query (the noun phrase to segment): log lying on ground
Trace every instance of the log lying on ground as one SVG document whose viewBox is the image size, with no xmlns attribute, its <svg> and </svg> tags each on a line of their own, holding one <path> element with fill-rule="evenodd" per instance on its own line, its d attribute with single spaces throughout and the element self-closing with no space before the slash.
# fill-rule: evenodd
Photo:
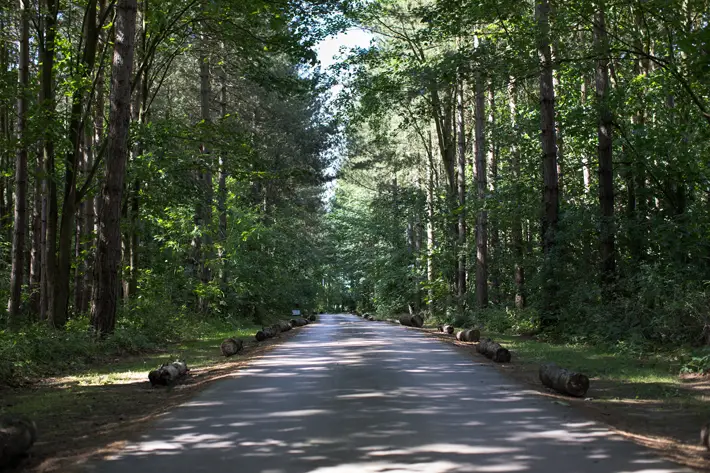
<svg viewBox="0 0 710 473">
<path fill-rule="evenodd" d="M 279 320 L 276 325 L 280 326 L 279 327 L 281 332 L 285 332 L 290 330 L 293 328 L 292 327 L 288 321 L 284 320 Z"/>
<path fill-rule="evenodd" d="M 465 330 L 459 331 L 456 335 L 457 340 L 465 342 L 478 342 L 480 338 L 480 331 L 476 329 L 469 329 Z M 451 327 L 452 331 L 446 333 L 453 333 L 453 327 Z"/>
<path fill-rule="evenodd" d="M 308 320 L 304 318 L 300 317 L 298 318 L 294 318 L 289 321 L 291 327 L 299 327 L 304 326 L 308 324 Z"/>
<path fill-rule="evenodd" d="M 37 430 L 34 422 L 26 418 L 15 416 L 0 417 L 0 469 L 13 464 L 24 456 L 36 441 L 37 435 Z"/>
<path fill-rule="evenodd" d="M 419 315 L 404 314 L 399 317 L 399 321 L 401 325 L 420 328 L 423 326 L 423 318 Z"/>
<path fill-rule="evenodd" d="M 261 330 L 256 333 L 255 337 L 258 342 L 260 342 L 270 338 L 272 338 L 278 334 L 274 327 L 273 326 L 271 327 L 265 327 Z"/>
<path fill-rule="evenodd" d="M 311 314 L 308 318 L 308 321 L 311 322 L 316 322 L 317 320 L 317 316 L 315 314 Z"/>
<path fill-rule="evenodd" d="M 705 423 L 707 424 L 704 424 L 701 430 L 701 445 L 705 446 L 706 449 L 710 450 L 710 423 Z"/>
<path fill-rule="evenodd" d="M 589 380 L 587 376 L 580 373 L 576 373 L 560 367 L 554 363 L 546 363 L 540 366 L 539 373 L 540 380 L 544 385 L 561 393 L 576 397 L 583 397 L 586 393 L 589 387 Z"/>
<path fill-rule="evenodd" d="M 440 332 L 442 332 L 448 334 L 453 334 L 454 332 L 454 327 L 450 325 L 442 325 L 438 326 L 439 333 Z"/>
<path fill-rule="evenodd" d="M 511 355 L 509 351 L 498 343 L 488 338 L 485 338 L 480 340 L 477 346 L 477 351 L 496 362 L 506 363 L 511 361 Z"/>
<path fill-rule="evenodd" d="M 244 345 L 243 341 L 239 339 L 233 337 L 224 340 L 221 345 L 221 352 L 223 356 L 228 357 L 235 355 L 243 349 Z"/>
<path fill-rule="evenodd" d="M 164 364 L 159 368 L 151 371 L 148 376 L 152 386 L 159 385 L 167 385 L 171 384 L 181 377 L 185 375 L 189 370 L 185 362 L 179 361 L 175 361 L 175 362 Z"/>
</svg>

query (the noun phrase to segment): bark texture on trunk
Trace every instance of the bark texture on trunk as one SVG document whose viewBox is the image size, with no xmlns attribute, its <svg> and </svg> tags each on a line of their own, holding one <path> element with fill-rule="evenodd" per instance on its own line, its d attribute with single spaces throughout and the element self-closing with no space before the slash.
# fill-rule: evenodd
<svg viewBox="0 0 710 473">
<path fill-rule="evenodd" d="M 561 393 L 577 397 L 583 397 L 589 389 L 589 380 L 587 376 L 580 373 L 576 373 L 560 367 L 554 363 L 547 363 L 540 366 L 539 371 L 539 379 L 544 385 Z"/>
<path fill-rule="evenodd" d="M 14 219 L 12 245 L 12 262 L 10 282 L 10 297 L 8 303 L 8 313 L 10 326 L 18 326 L 21 322 L 20 304 L 24 276 L 26 233 L 27 229 L 27 183 L 28 177 L 27 162 L 28 158 L 27 127 L 29 76 L 29 19 L 30 9 L 29 0 L 20 0 L 19 4 L 20 12 L 20 38 L 18 74 L 19 82 L 19 93 L 17 107 L 17 130 L 19 143 L 16 156 L 15 171 Z"/>
<path fill-rule="evenodd" d="M 423 326 L 423 319 L 420 315 L 416 315 L 404 314 L 399 317 L 399 321 L 401 325 L 420 328 Z"/>
<path fill-rule="evenodd" d="M 549 30 L 549 0 L 537 0 L 536 7 L 536 19 L 538 27 L 538 53 L 540 65 L 540 107 L 543 184 L 543 211 L 541 227 L 544 257 L 543 268 L 543 316 L 542 325 L 549 325 L 553 323 L 557 312 L 557 285 L 554 274 L 552 254 L 556 241 L 556 236 L 558 224 L 559 202 L 557 163 L 557 153 L 555 123 L 555 102 L 553 80 L 553 70 L 551 56 Z"/>
<path fill-rule="evenodd" d="M 520 309 L 525 307 L 526 303 L 525 292 L 525 275 L 523 262 L 524 258 L 524 245 L 522 225 L 520 189 L 522 185 L 522 180 L 520 158 L 520 151 L 516 143 L 512 142 L 510 151 L 511 156 L 514 185 L 515 205 L 513 213 L 513 220 L 511 230 L 511 234 L 514 258 L 515 307 Z M 511 78 L 508 86 L 509 96 L 509 106 L 511 119 L 511 123 L 514 134 L 516 134 L 518 125 L 517 118 L 517 90 L 515 79 Z"/>
<path fill-rule="evenodd" d="M 223 341 L 220 347 L 221 352 L 223 356 L 228 357 L 232 356 L 238 353 L 243 349 L 244 345 L 243 341 L 237 338 L 228 338 Z"/>
<path fill-rule="evenodd" d="M 10 465 L 18 458 L 26 454 L 35 442 L 37 438 L 37 428 L 34 422 L 24 417 L 12 416 L 0 418 L 0 470 Z"/>
<path fill-rule="evenodd" d="M 111 83 L 108 146 L 108 154 L 106 166 L 106 176 L 101 195 L 101 211 L 99 215 L 98 243 L 95 266 L 95 280 L 92 301 L 91 324 L 96 334 L 101 337 L 112 332 L 115 327 L 119 278 L 119 266 L 121 258 L 121 243 L 120 224 L 122 193 L 128 154 L 128 133 L 130 122 L 131 77 L 133 68 L 134 38 L 136 22 L 136 0 L 118 0 L 115 24 L 116 34 L 114 49 Z"/>
<path fill-rule="evenodd" d="M 476 176 L 478 204 L 481 208 L 478 213 L 476 223 L 476 242 L 477 252 L 476 275 L 476 299 L 478 308 L 486 308 L 488 304 L 488 257 L 487 212 L 485 208 L 485 201 L 487 189 L 487 176 L 485 134 L 485 97 L 483 80 L 480 76 L 476 81 L 475 90 L 475 144 Z"/>
<path fill-rule="evenodd" d="M 459 331 L 456 335 L 456 339 L 460 341 L 467 342 L 478 342 L 480 338 L 480 331 L 476 329 L 470 329 L 466 330 Z"/>
<path fill-rule="evenodd" d="M 612 143 L 613 139 L 612 116 L 608 103 L 609 87 L 608 44 L 605 21 L 604 2 L 599 0 L 597 13 L 594 25 L 594 37 L 595 45 L 599 53 L 596 69 L 596 93 L 599 109 L 598 134 L 599 186 L 599 199 L 601 211 L 600 240 L 600 251 L 603 277 L 605 284 L 612 281 L 615 271 L 615 250 L 614 211 L 613 167 L 612 156 Z"/>
<path fill-rule="evenodd" d="M 509 351 L 498 343 L 488 338 L 484 338 L 479 341 L 476 349 L 478 353 L 480 353 L 496 362 L 507 363 L 511 361 L 511 355 Z"/>
<path fill-rule="evenodd" d="M 458 89 L 457 100 L 458 158 L 457 165 L 458 215 L 458 262 L 457 283 L 459 307 L 463 309 L 463 302 L 466 294 L 467 286 L 467 257 L 467 247 L 466 210 L 466 149 L 464 91 L 464 83 L 461 79 Z"/>
</svg>

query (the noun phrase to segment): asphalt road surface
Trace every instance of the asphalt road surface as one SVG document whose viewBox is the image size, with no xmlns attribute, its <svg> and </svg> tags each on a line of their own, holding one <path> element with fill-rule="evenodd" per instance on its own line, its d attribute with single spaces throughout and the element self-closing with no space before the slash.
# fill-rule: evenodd
<svg viewBox="0 0 710 473">
<path fill-rule="evenodd" d="M 662 473 L 688 471 L 655 457 L 651 452 L 618 437 L 603 426 L 585 419 L 571 409 L 521 388 L 489 366 L 447 344 L 404 327 L 368 321 L 349 315 L 324 315 L 318 324 L 303 328 L 300 333 L 227 379 L 216 382 L 212 387 L 160 419 L 151 430 L 113 457 L 87 466 L 87 471 L 99 473 L 301 473 L 500 472 L 589 473 Z"/>
</svg>

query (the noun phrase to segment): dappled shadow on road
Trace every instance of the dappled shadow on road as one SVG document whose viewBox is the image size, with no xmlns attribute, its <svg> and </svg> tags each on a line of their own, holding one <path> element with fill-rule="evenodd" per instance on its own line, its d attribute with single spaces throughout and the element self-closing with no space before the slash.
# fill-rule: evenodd
<svg viewBox="0 0 710 473">
<path fill-rule="evenodd" d="M 676 472 L 647 452 L 610 434 L 606 427 L 575 417 L 571 410 L 525 392 L 489 367 L 471 362 L 447 346 L 399 327 L 362 321 L 349 316 L 331 316 L 297 343 L 283 345 L 227 380 L 222 381 L 159 422 L 155 429 L 107 460 L 86 467 L 96 472 L 165 472 L 238 471 L 242 473 L 443 472 L 546 472 L 561 468 L 577 472 Z"/>
</svg>

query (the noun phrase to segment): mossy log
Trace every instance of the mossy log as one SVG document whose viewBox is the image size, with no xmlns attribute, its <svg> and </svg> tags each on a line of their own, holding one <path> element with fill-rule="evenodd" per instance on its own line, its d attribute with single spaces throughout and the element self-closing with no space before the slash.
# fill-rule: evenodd
<svg viewBox="0 0 710 473">
<path fill-rule="evenodd" d="M 237 338 L 228 338 L 223 341 L 221 345 L 221 352 L 223 356 L 228 357 L 232 356 L 238 353 L 243 349 L 244 345 L 243 341 Z"/>
<path fill-rule="evenodd" d="M 465 330 L 459 331 L 456 335 L 457 340 L 465 342 L 478 342 L 480 338 L 480 331 L 477 329 L 469 329 Z M 451 327 L 452 331 L 446 333 L 453 333 L 453 327 Z"/>
<path fill-rule="evenodd" d="M 589 388 L 589 380 L 587 376 L 583 374 L 574 372 L 561 367 L 554 363 L 546 363 L 540 366 L 539 373 L 540 381 L 546 386 L 561 393 L 576 397 L 583 397 Z"/>
<path fill-rule="evenodd" d="M 496 362 L 505 363 L 510 362 L 511 358 L 511 355 L 509 351 L 498 343 L 488 338 L 485 338 L 480 340 L 477 346 L 477 351 Z"/>
<path fill-rule="evenodd" d="M 173 383 L 178 379 L 186 374 L 189 370 L 185 362 L 181 361 L 175 361 L 175 362 L 164 364 L 157 369 L 150 371 L 148 376 L 152 386 L 159 385 L 168 385 Z"/>
<path fill-rule="evenodd" d="M 37 438 L 37 430 L 34 422 L 26 418 L 15 416 L 0 417 L 0 470 L 7 466 L 13 465 L 25 455 L 35 442 Z"/>
<path fill-rule="evenodd" d="M 399 321 L 401 325 L 406 326 L 421 328 L 423 325 L 423 319 L 420 315 L 414 314 L 416 315 L 404 314 L 399 317 Z"/>
</svg>

